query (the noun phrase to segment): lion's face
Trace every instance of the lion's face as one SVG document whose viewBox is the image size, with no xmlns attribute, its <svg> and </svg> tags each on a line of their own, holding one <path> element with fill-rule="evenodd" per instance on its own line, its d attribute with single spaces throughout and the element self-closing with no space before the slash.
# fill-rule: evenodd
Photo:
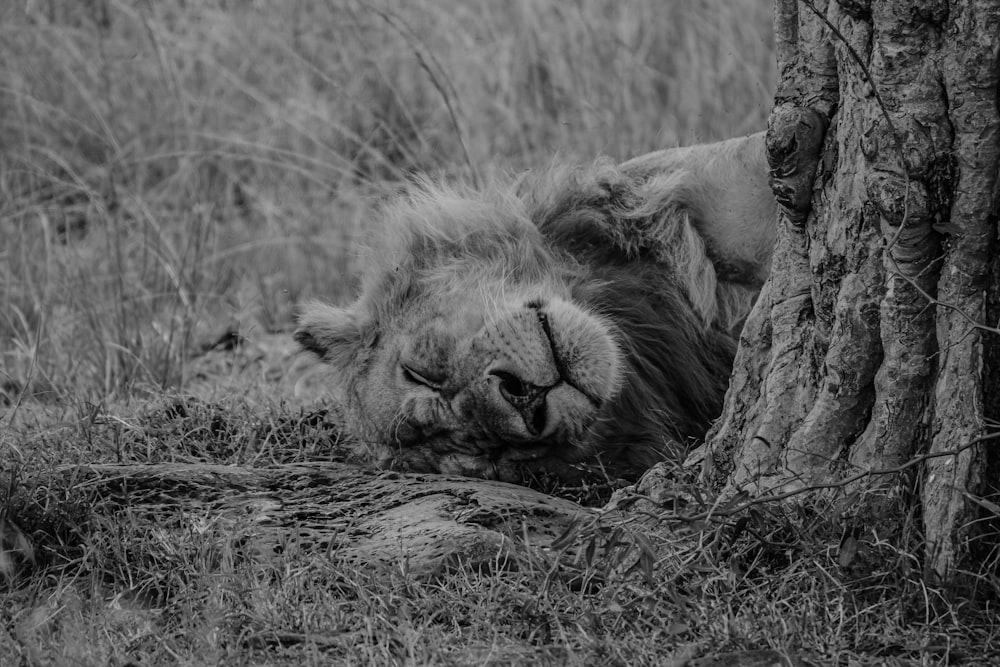
<svg viewBox="0 0 1000 667">
<path fill-rule="evenodd" d="M 422 203 L 433 210 L 409 209 L 390 216 L 386 239 L 373 253 L 360 300 L 345 309 L 313 304 L 302 315 L 296 339 L 334 365 L 334 392 L 345 407 L 347 436 L 370 447 L 377 458 L 414 470 L 426 470 L 518 481 L 527 473 L 549 471 L 565 476 L 568 466 L 591 455 L 589 428 L 620 389 L 623 363 L 613 324 L 574 300 L 572 275 L 561 256 L 545 249 L 536 229 L 513 210 L 462 205 L 453 217 L 448 202 Z M 421 227 L 427 216 L 435 216 L 433 230 Z"/>
</svg>

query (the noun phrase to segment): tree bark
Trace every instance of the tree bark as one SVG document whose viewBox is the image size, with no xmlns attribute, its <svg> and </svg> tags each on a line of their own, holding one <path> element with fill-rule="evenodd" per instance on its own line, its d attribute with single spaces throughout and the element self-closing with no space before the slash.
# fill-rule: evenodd
<svg viewBox="0 0 1000 667">
<path fill-rule="evenodd" d="M 982 514 L 998 491 L 999 449 L 989 438 L 989 424 L 1000 418 L 1000 337 L 995 329 L 1000 313 L 1000 261 L 997 256 L 998 66 L 1000 3 L 995 0 L 775 0 L 780 79 L 767 137 L 772 187 L 781 209 L 772 275 L 745 327 L 723 415 L 692 462 L 701 461 L 706 480 L 729 494 L 745 490 L 757 495 L 843 481 L 865 471 L 918 470 L 918 475 L 870 475 L 866 485 L 880 488 L 880 511 L 920 512 L 929 570 L 945 580 L 974 560 L 979 539 L 986 540 Z"/>
</svg>

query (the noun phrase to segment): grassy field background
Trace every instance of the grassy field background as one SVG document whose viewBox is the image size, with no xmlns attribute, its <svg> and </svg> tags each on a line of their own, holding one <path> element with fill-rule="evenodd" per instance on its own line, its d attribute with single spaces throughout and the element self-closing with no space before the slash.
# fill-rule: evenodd
<svg viewBox="0 0 1000 667">
<path fill-rule="evenodd" d="M 210 461 L 248 466 L 328 457 L 329 432 L 296 407 L 282 372 L 250 355 L 236 391 L 226 382 L 228 362 L 206 362 L 202 350 L 228 332 L 257 340 L 288 340 L 297 303 L 305 298 L 350 299 L 354 285 L 354 242 L 365 232 L 377 203 L 416 172 L 472 181 L 496 170 L 519 171 L 548 162 L 553 155 L 625 158 L 654 149 L 754 132 L 764 127 L 775 79 L 770 4 L 761 0 L 582 0 L 567 2 L 467 0 L 243 2 L 231 0 L 33 0 L 0 5 L 0 483 L 0 665 L 305 664 L 687 664 L 688 658 L 744 648 L 804 652 L 823 665 L 989 664 L 999 647 L 994 612 L 925 585 L 915 553 L 877 535 L 846 536 L 843 507 L 816 505 L 791 518 L 764 507 L 723 521 L 666 523 L 656 535 L 630 537 L 637 567 L 613 581 L 586 587 L 562 575 L 557 554 L 494 573 L 463 572 L 429 581 L 413 577 L 403 562 L 388 572 L 294 550 L 264 565 L 239 559 L 240 541 L 209 516 L 182 535 L 128 513 L 75 526 L 94 498 L 86 487 L 45 473 L 70 463 Z M 177 397 L 214 387 L 214 404 Z"/>
<path fill-rule="evenodd" d="M 64 403 L 127 396 L 135 390 L 177 386 L 192 346 L 235 325 L 247 333 L 287 330 L 302 297 L 348 298 L 353 285 L 353 242 L 372 213 L 372 203 L 415 172 L 470 179 L 493 169 L 519 170 L 545 163 L 553 154 L 626 157 L 663 147 L 748 133 L 764 127 L 774 78 L 769 7 L 761 1 L 507 2 L 442 0 L 407 3 L 365 2 L 141 2 L 40 0 L 5 4 L 0 9 L 0 291 L 1 384 L 8 400 L 25 387 Z"/>
</svg>

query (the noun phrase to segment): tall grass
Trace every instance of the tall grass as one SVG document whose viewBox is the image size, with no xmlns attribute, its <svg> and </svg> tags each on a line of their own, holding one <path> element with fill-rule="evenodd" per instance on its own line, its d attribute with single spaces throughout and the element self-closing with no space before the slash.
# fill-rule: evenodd
<svg viewBox="0 0 1000 667">
<path fill-rule="evenodd" d="M 352 0 L 248 3 L 227 1 L 39 0 L 0 7 L 0 397 L 12 402 L 25 392 L 67 403 L 102 400 L 178 383 L 185 359 L 199 343 L 231 326 L 250 332 L 288 329 L 296 302 L 309 294 L 337 300 L 350 294 L 354 269 L 353 242 L 365 227 L 373 201 L 417 171 L 464 179 L 494 169 L 524 169 L 548 160 L 554 152 L 584 157 L 603 152 L 619 158 L 661 147 L 755 131 L 765 123 L 774 78 L 769 4 L 754 0 L 583 0 L 573 3 L 473 0 L 429 0 L 407 3 Z"/>
</svg>

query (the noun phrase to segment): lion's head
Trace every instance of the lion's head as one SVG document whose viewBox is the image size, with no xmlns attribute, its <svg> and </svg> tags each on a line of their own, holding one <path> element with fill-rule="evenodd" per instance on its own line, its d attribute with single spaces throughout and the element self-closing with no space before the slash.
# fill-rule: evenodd
<svg viewBox="0 0 1000 667">
<path fill-rule="evenodd" d="M 437 471 L 521 482 L 527 474 L 550 472 L 565 478 L 577 477 L 580 462 L 599 463 L 615 474 L 632 476 L 665 455 L 678 455 L 689 439 L 700 437 L 719 411 L 731 366 L 738 324 L 750 306 L 755 289 L 719 281 L 697 229 L 685 171 L 653 175 L 644 168 L 629 170 L 602 162 L 582 169 L 557 168 L 510 186 L 495 185 L 479 192 L 446 188 L 425 182 L 385 209 L 380 230 L 367 253 L 360 297 L 345 309 L 314 303 L 303 311 L 295 339 L 333 366 L 334 395 L 343 408 L 345 435 L 370 450 L 380 462 L 411 470 Z"/>
</svg>

